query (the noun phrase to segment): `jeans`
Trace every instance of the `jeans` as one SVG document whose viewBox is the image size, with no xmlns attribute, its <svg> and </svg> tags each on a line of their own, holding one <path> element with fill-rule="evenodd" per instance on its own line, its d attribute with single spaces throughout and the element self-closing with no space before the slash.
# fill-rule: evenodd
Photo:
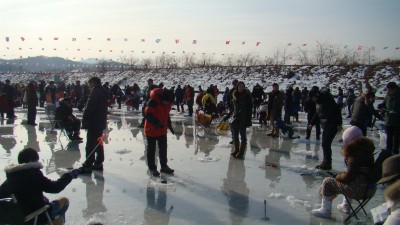
<svg viewBox="0 0 400 225">
<path fill-rule="evenodd" d="M 245 144 L 247 143 L 246 131 L 246 127 L 242 127 L 238 126 L 240 127 L 234 128 L 232 129 L 233 139 L 235 142 L 239 142 L 239 134 L 240 136 L 240 141 Z"/>
</svg>

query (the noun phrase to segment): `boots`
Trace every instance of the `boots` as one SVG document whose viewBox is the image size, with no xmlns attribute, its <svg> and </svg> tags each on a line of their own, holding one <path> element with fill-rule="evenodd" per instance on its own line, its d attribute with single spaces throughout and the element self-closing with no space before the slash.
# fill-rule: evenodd
<svg viewBox="0 0 400 225">
<path fill-rule="evenodd" d="M 245 142 L 241 142 L 240 144 L 239 153 L 237 153 L 234 157 L 238 159 L 243 159 L 244 157 L 244 156 L 246 149 L 246 144 Z"/>
<path fill-rule="evenodd" d="M 343 195 L 343 199 L 342 203 L 337 205 L 337 208 L 338 210 L 343 212 L 347 214 L 350 214 L 350 207 L 349 203 Z M 350 198 L 349 201 L 351 201 Z M 350 203 L 351 205 L 351 202 Z"/>
<path fill-rule="evenodd" d="M 321 164 L 320 164 L 315 167 L 316 169 L 327 170 L 331 170 L 332 168 L 332 162 L 330 160 L 326 160 L 324 159 Z"/>
<path fill-rule="evenodd" d="M 231 154 L 234 158 L 239 152 L 239 141 L 233 141 L 234 146 L 234 150 Z"/>
<path fill-rule="evenodd" d="M 312 210 L 311 214 L 317 217 L 319 217 L 330 218 L 331 216 L 332 200 L 328 199 L 328 197 L 323 196 L 321 206 L 319 209 L 316 209 Z"/>
</svg>

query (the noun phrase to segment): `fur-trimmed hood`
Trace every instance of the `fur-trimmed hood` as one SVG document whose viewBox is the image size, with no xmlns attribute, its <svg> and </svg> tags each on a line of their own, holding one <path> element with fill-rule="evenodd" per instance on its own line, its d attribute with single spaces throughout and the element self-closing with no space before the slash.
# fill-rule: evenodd
<svg viewBox="0 0 400 225">
<path fill-rule="evenodd" d="M 355 139 L 345 146 L 342 151 L 345 158 L 353 157 L 354 158 L 362 158 L 372 156 L 375 149 L 374 143 L 369 139 L 365 137 L 362 136 Z"/>
<path fill-rule="evenodd" d="M 7 166 L 4 170 L 7 173 L 5 174 L 10 174 L 18 171 L 32 169 L 42 169 L 43 167 L 43 165 L 39 162 L 29 162 L 31 163 L 15 164 L 11 164 Z"/>
</svg>

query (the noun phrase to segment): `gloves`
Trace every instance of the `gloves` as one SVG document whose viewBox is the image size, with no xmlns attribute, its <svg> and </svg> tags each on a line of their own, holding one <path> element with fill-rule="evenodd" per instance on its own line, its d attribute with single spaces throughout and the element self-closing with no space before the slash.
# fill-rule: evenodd
<svg viewBox="0 0 400 225">
<path fill-rule="evenodd" d="M 76 179 L 80 173 L 80 169 L 74 169 L 69 172 L 69 173 L 73 179 Z"/>
</svg>

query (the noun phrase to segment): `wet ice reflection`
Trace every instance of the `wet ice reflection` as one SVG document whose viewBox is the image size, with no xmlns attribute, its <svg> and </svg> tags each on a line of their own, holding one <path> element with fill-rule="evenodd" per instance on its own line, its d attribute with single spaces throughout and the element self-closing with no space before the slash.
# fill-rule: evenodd
<svg viewBox="0 0 400 225">
<path fill-rule="evenodd" d="M 159 178 L 150 178 L 147 173 L 145 146 L 146 142 L 142 129 L 137 128 L 141 120 L 141 112 L 118 110 L 109 115 L 108 128 L 114 129 L 105 141 L 105 158 L 103 174 L 96 171 L 90 175 L 82 175 L 57 196 L 64 195 L 70 197 L 71 205 L 67 213 L 68 224 L 84 224 L 90 221 L 100 221 L 106 224 L 302 224 L 341 224 L 344 216 L 334 209 L 333 219 L 314 218 L 309 212 L 314 205 L 319 203 L 318 189 L 323 179 L 327 174 L 314 169 L 322 154 L 320 144 L 313 135 L 309 141 L 304 140 L 305 123 L 294 124 L 295 130 L 303 139 L 288 140 L 280 138 L 274 139 L 266 136 L 268 127 L 253 126 L 247 133 L 249 141 L 245 160 L 237 160 L 230 157 L 230 132 L 222 132 L 215 129 L 196 126 L 192 118 L 187 118 L 173 112 L 172 117 L 175 134 L 168 134 L 168 164 L 176 171 L 174 176 L 163 176 Z M 8 163 L 15 163 L 19 151 L 25 147 L 31 147 L 38 150 L 46 175 L 54 179 L 74 167 L 79 167 L 84 160 L 85 143 L 70 142 L 58 131 L 51 130 L 51 126 L 42 109 L 38 111 L 37 127 L 21 125 L 26 113 L 25 109 L 17 109 L 17 120 L 3 120 L 0 129 L 0 167 L 4 168 Z M 333 143 L 333 168 L 339 172 L 345 168 L 340 151 L 341 145 L 338 134 Z M 374 206 L 383 201 L 380 188 L 377 195 L 368 206 Z M 378 132 L 369 132 L 378 147 L 380 138 Z M 270 220 L 264 220 L 264 200 L 266 200 L 266 213 Z M 0 181 L 4 181 L 5 175 L 2 171 Z M 82 137 L 87 133 L 82 130 Z M 83 116 L 77 112 L 78 117 Z M 51 198 L 51 194 L 46 195 Z"/>
</svg>

